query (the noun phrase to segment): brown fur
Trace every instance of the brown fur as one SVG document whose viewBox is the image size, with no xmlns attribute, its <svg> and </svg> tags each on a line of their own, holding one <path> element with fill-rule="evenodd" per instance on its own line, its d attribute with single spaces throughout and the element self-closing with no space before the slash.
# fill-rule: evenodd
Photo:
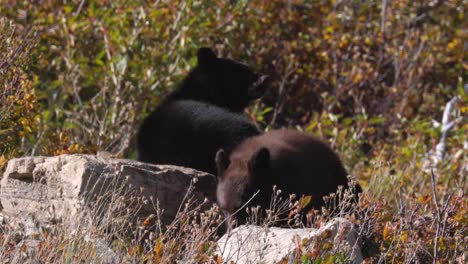
<svg viewBox="0 0 468 264">
<path fill-rule="evenodd" d="M 277 130 L 265 134 L 246 139 L 227 157 L 223 150 L 218 151 L 216 158 L 218 173 L 217 197 L 219 205 L 226 215 L 231 215 L 245 203 L 257 190 L 261 191 L 248 206 L 260 205 L 264 209 L 269 207 L 273 185 L 277 185 L 284 193 L 294 193 L 300 197 L 304 195 L 312 195 L 312 201 L 310 207 L 318 208 L 324 204 L 322 197 L 336 191 L 339 185 L 347 187 L 347 174 L 338 156 L 323 142 L 319 139 L 295 130 Z"/>
</svg>

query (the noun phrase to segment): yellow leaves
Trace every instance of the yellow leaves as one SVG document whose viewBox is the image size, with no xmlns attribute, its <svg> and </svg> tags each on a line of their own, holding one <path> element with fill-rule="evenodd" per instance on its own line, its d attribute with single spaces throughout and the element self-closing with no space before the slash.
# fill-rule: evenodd
<svg viewBox="0 0 468 264">
<path fill-rule="evenodd" d="M 75 144 L 70 145 L 70 147 L 68 149 L 70 153 L 75 153 L 79 152 L 81 146 L 80 145 L 75 143 Z"/>
<path fill-rule="evenodd" d="M 153 251 L 153 255 L 155 260 L 158 261 L 160 261 L 164 251 L 164 238 L 162 237 L 158 237 L 155 244 Z"/>
<path fill-rule="evenodd" d="M 150 215 L 143 221 L 142 226 L 144 227 L 148 227 L 153 221 L 156 216 L 153 214 Z"/>
<path fill-rule="evenodd" d="M 334 264 L 335 262 L 333 256 L 328 256 L 328 259 L 327 257 L 323 263 L 326 264 Z"/>
<path fill-rule="evenodd" d="M 384 227 L 382 233 L 383 238 L 385 241 L 389 241 L 389 240 L 393 239 L 395 229 L 391 222 L 387 222 Z"/>
<path fill-rule="evenodd" d="M 450 42 L 448 43 L 447 47 L 450 51 L 454 51 L 456 49 L 461 48 L 461 40 L 459 38 L 455 38 Z"/>
<path fill-rule="evenodd" d="M 361 71 L 361 69 L 357 67 L 353 67 L 348 77 L 352 83 L 356 84 L 360 83 L 363 79 L 362 69 Z"/>
<path fill-rule="evenodd" d="M 400 238 L 403 243 L 408 243 L 410 239 L 409 238 L 408 232 L 406 231 L 402 231 L 400 235 Z"/>
<path fill-rule="evenodd" d="M 350 39 L 349 34 L 343 34 L 340 39 L 340 41 L 338 45 L 339 48 L 344 48 L 348 46 L 350 42 Z"/>
<path fill-rule="evenodd" d="M 299 199 L 299 205 L 301 209 L 303 209 L 308 205 L 309 205 L 312 199 L 312 196 L 310 195 L 306 196 L 304 196 Z"/>
<path fill-rule="evenodd" d="M 424 204 L 426 204 L 430 202 L 432 198 L 432 196 L 430 195 L 422 195 L 418 197 L 416 201 L 419 203 Z"/>
<path fill-rule="evenodd" d="M 5 156 L 10 157 L 19 154 L 20 145 L 22 140 L 29 139 L 31 135 L 37 130 L 37 123 L 34 117 L 36 109 L 36 98 L 32 84 L 28 76 L 23 70 L 21 66 L 22 64 L 21 60 L 26 60 L 24 54 L 15 54 L 16 57 L 10 58 L 12 61 L 11 65 L 3 69 L 0 77 L 0 81 L 3 85 L 0 94 L 0 111 L 1 115 L 0 122 L 0 150 Z M 20 49 L 16 47 L 20 42 L 10 39 L 11 50 Z M 14 38 L 14 33 L 8 36 Z M 2 47 L 0 44 L 0 54 Z M 7 57 L 11 55 L 6 54 Z"/>
<path fill-rule="evenodd" d="M 323 59 L 326 61 L 330 60 L 329 59 L 329 55 L 328 52 L 324 51 L 320 53 L 320 55 L 322 58 Z"/>
<path fill-rule="evenodd" d="M 465 105 L 461 107 L 461 112 L 464 114 L 468 113 L 468 105 Z"/>
<path fill-rule="evenodd" d="M 142 247 L 138 245 L 136 246 L 132 246 L 128 248 L 128 254 L 133 257 L 134 256 L 139 255 L 141 254 L 143 249 L 142 248 Z"/>
<path fill-rule="evenodd" d="M 364 43 L 369 46 L 371 46 L 373 43 L 374 42 L 370 39 L 372 38 L 366 37 L 365 38 Z"/>
<path fill-rule="evenodd" d="M 461 226 L 468 226 L 468 202 L 465 202 L 461 207 L 455 214 L 453 217 L 453 221 L 454 220 L 461 224 Z"/>
<path fill-rule="evenodd" d="M 20 118 L 19 120 L 20 124 L 24 127 L 25 126 L 27 126 L 28 122 L 29 121 L 25 118 Z"/>
<path fill-rule="evenodd" d="M 30 93 L 31 94 L 27 94 L 25 97 L 25 100 L 30 101 L 36 100 L 35 99 L 35 98 L 34 94 Z"/>
<path fill-rule="evenodd" d="M 1 172 L 2 168 L 6 166 L 7 162 L 7 160 L 5 156 L 3 155 L 1 155 L 0 158 L 0 170 Z"/>
<path fill-rule="evenodd" d="M 377 45 L 382 45 L 384 42 L 384 33 L 380 31 L 377 34 L 377 36 L 375 40 Z"/>
<path fill-rule="evenodd" d="M 323 244 L 322 248 L 325 250 L 329 250 L 333 248 L 333 244 L 328 242 L 327 242 Z"/>
<path fill-rule="evenodd" d="M 439 250 L 445 250 L 447 249 L 447 245 L 446 245 L 444 237 L 438 237 L 438 246 Z"/>
<path fill-rule="evenodd" d="M 359 71 L 357 74 L 356 73 L 352 79 L 353 83 L 357 84 L 357 83 L 361 82 L 362 78 L 363 80 L 363 76 Z"/>
</svg>

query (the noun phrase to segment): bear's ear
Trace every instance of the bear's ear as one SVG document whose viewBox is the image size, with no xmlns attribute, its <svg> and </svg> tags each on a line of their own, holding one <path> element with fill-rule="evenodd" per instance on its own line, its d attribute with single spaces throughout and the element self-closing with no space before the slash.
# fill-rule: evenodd
<svg viewBox="0 0 468 264">
<path fill-rule="evenodd" d="M 229 157 L 228 156 L 223 149 L 219 149 L 216 154 L 215 158 L 215 162 L 217 167 L 217 177 L 220 178 L 223 176 L 225 170 L 226 170 L 230 163 Z"/>
<path fill-rule="evenodd" d="M 201 67 L 208 67 L 214 63 L 217 58 L 216 54 L 214 53 L 212 49 L 205 47 L 203 47 L 198 49 L 197 53 L 198 65 Z"/>
<path fill-rule="evenodd" d="M 270 77 L 267 75 L 262 75 L 249 87 L 248 91 L 248 95 L 252 101 L 253 100 L 260 98 L 265 92 L 268 88 L 270 84 Z"/>
<path fill-rule="evenodd" d="M 262 174 L 270 169 L 270 153 L 268 149 L 264 147 L 254 153 L 248 165 L 251 175 L 255 175 Z"/>
</svg>

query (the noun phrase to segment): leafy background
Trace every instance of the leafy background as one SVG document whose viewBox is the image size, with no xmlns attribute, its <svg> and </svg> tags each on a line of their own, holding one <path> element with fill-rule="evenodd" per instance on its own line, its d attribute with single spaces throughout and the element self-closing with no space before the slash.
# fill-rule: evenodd
<svg viewBox="0 0 468 264">
<path fill-rule="evenodd" d="M 466 16 L 467 2 L 463 0 L 433 1 L 382 0 L 356 1 L 351 0 L 283 1 L 210 1 L 175 0 L 171 1 L 96 1 L 25 1 L 3 0 L 0 6 L 0 88 L 0 167 L 4 167 L 8 159 L 28 155 L 56 155 L 68 153 L 94 153 L 105 150 L 118 157 L 135 158 L 135 134 L 141 121 L 196 63 L 195 52 L 201 46 L 213 47 L 220 56 L 242 61 L 273 77 L 272 89 L 245 112 L 264 130 L 282 127 L 293 127 L 326 138 L 343 159 L 350 173 L 358 179 L 373 204 L 377 221 L 373 228 L 374 239 L 385 259 L 406 261 L 412 253 L 423 260 L 436 256 L 444 261 L 453 260 L 462 254 L 467 237 L 466 156 L 467 135 L 468 24 Z M 436 177 L 432 177 L 427 165 L 442 135 L 441 128 L 434 127 L 432 120 L 441 120 L 445 104 L 454 97 L 458 98 L 452 118 L 459 120 L 448 136 L 445 159 L 436 165 Z M 414 216 L 431 218 L 430 225 L 412 226 Z M 444 222 L 448 231 L 441 232 L 437 227 Z M 437 203 L 453 210 L 438 211 Z M 431 199 L 434 189 L 439 194 L 435 200 Z"/>
</svg>

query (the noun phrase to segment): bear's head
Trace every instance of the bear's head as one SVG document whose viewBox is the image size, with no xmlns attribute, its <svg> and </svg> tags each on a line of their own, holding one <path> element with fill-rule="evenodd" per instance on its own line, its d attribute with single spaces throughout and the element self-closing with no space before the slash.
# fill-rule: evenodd
<svg viewBox="0 0 468 264">
<path fill-rule="evenodd" d="M 223 149 L 219 150 L 216 155 L 215 160 L 217 168 L 217 179 L 218 181 L 216 193 L 218 204 L 227 219 L 228 229 L 232 229 L 232 222 L 236 217 L 239 222 L 243 223 L 247 217 L 246 212 L 246 207 L 269 204 L 273 184 L 273 180 L 269 176 L 271 175 L 270 156 L 270 151 L 266 148 L 262 147 L 254 152 L 250 157 L 229 157 Z"/>
<path fill-rule="evenodd" d="M 197 53 L 198 63 L 196 67 L 192 70 L 185 82 L 187 86 L 186 89 L 191 89 L 191 91 L 184 91 L 191 94 L 193 98 L 187 99 L 199 99 L 236 112 L 241 112 L 253 100 L 260 98 L 266 90 L 269 83 L 269 76 L 259 74 L 246 65 L 226 58 L 218 58 L 211 48 L 199 48 Z"/>
</svg>

